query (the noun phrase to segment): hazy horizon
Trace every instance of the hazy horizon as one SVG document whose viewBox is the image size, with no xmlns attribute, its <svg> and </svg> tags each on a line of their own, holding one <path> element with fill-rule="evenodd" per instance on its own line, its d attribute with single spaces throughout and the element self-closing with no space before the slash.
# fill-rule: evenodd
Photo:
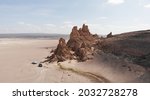
<svg viewBox="0 0 150 100">
<path fill-rule="evenodd" d="M 68 33 L 46 33 L 42 32 L 44 33 L 40 32 L 42 33 L 38 32 L 26 32 L 18 33 L 20 32 L 16 33 L 0 33 L 0 35 L 3 35 L 8 34 L 6 35 L 13 34 L 11 35 L 16 34 L 21 34 L 25 35 L 23 34 L 31 35 L 29 34 L 33 35 L 31 34 L 36 35 L 36 34 L 39 35 L 43 35 L 41 34 L 50 35 L 70 35 L 71 31 Z M 116 34 L 120 34 L 132 32 L 145 31 L 149 31 L 150 29 L 145 29 L 141 30 L 135 30 L 127 31 L 119 33 L 115 33 L 115 34 L 111 31 L 114 35 Z M 96 34 L 101 36 L 105 36 L 109 34 L 110 33 L 106 34 L 94 33 L 93 33 L 90 31 L 92 34 Z"/>
<path fill-rule="evenodd" d="M 72 27 L 75 26 L 81 27 L 84 23 L 88 25 L 91 32 L 91 33 L 95 33 L 105 35 L 109 33 L 109 32 L 113 32 L 114 34 L 128 32 L 132 31 L 145 30 L 150 29 L 150 13 L 150 1 L 148 0 L 60 0 L 62 1 L 54 0 L 0 0 L 0 34 L 3 33 L 5 34 L 10 33 L 51 33 L 70 34 Z"/>
</svg>

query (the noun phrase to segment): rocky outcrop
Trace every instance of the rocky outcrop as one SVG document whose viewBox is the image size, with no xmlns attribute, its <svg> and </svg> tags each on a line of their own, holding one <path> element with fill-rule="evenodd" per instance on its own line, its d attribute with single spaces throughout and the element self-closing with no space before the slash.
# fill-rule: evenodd
<svg viewBox="0 0 150 100">
<path fill-rule="evenodd" d="M 143 67 L 148 68 L 150 65 L 149 60 L 150 62 L 150 38 L 149 40 L 150 36 L 150 31 L 148 30 L 143 30 L 141 31 L 137 31 L 125 33 L 121 34 L 113 35 L 113 38 L 109 38 L 112 34 L 110 34 L 107 36 L 108 38 L 102 39 L 97 44 L 97 50 L 100 50 L 104 52 L 105 53 L 110 53 L 121 58 L 124 58 L 129 60 L 141 66 L 145 66 Z"/>
<path fill-rule="evenodd" d="M 75 38 L 80 36 L 79 32 L 78 31 L 77 26 L 74 26 L 71 33 L 70 34 L 70 38 Z"/>
<path fill-rule="evenodd" d="M 64 61 L 70 59 L 75 59 L 79 61 L 85 61 L 92 58 L 93 52 L 94 54 L 94 49 L 93 49 L 95 44 L 96 44 L 99 38 L 98 35 L 93 35 L 91 34 L 87 25 L 83 24 L 82 28 L 78 28 L 80 29 L 78 30 L 77 26 L 74 26 L 72 29 L 72 30 L 70 34 L 70 38 L 66 44 L 65 40 L 62 38 L 60 38 L 59 43 L 57 46 L 57 47 L 53 52 L 53 53 L 49 58 L 48 56 L 48 60 L 49 62 L 60 61 Z"/>
<path fill-rule="evenodd" d="M 65 40 L 66 39 L 60 38 L 59 40 L 59 44 L 58 44 L 56 49 L 54 50 L 53 54 L 49 57 L 48 58 L 49 62 L 53 62 L 56 61 L 61 62 L 66 60 L 67 59 L 72 59 L 73 57 L 73 56 L 70 51 L 70 50 L 67 46 Z"/>
<path fill-rule="evenodd" d="M 107 36 L 107 38 L 113 37 L 112 32 L 110 32 Z"/>
<path fill-rule="evenodd" d="M 77 30 L 77 27 L 75 27 L 71 30 L 73 31 L 71 32 L 69 41 L 67 42 L 67 46 L 73 50 L 74 51 L 78 50 L 78 48 L 80 48 L 82 43 L 84 42 L 86 45 L 90 47 L 94 44 L 95 44 L 98 39 L 96 35 L 92 35 L 89 30 L 87 25 L 83 24 L 82 28 L 79 28 L 79 30 Z"/>
<path fill-rule="evenodd" d="M 88 26 L 84 24 L 83 24 L 82 28 L 81 31 L 82 29 L 82 34 L 79 35 L 84 35 L 84 36 L 92 34 L 89 32 Z"/>
</svg>

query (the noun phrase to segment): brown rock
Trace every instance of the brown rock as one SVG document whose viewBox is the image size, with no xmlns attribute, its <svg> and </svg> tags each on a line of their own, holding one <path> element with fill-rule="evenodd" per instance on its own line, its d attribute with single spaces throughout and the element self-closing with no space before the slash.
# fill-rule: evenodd
<svg viewBox="0 0 150 100">
<path fill-rule="evenodd" d="M 56 50 L 53 49 L 49 52 L 52 53 Z"/>
<path fill-rule="evenodd" d="M 87 55 L 87 50 L 86 52 L 85 48 L 79 48 L 76 52 L 76 53 L 78 57 L 78 61 L 86 61 L 88 59 L 86 53 Z"/>
<path fill-rule="evenodd" d="M 90 35 L 92 34 L 90 33 L 87 25 L 83 24 L 82 28 L 81 28 L 78 30 L 77 31 L 77 27 L 73 27 L 70 37 L 71 37 L 67 43 L 67 46 L 73 50 L 74 51 L 76 51 L 79 47 L 80 49 L 81 45 L 83 42 L 86 43 L 87 46 L 89 46 L 93 45 L 96 41 L 97 39 L 98 41 L 98 36 L 94 35 Z"/>
<path fill-rule="evenodd" d="M 107 38 L 113 37 L 112 32 L 110 32 L 107 36 Z"/>
<path fill-rule="evenodd" d="M 59 61 L 57 62 L 65 61 L 67 59 L 72 59 L 73 56 L 72 55 L 70 52 L 70 49 L 68 48 L 66 44 L 65 39 L 61 38 L 60 37 L 59 44 L 58 43 L 57 47 L 53 54 L 49 57 L 50 59 L 49 58 L 50 62 Z"/>
<path fill-rule="evenodd" d="M 71 50 L 75 51 L 79 48 L 80 48 L 82 42 L 80 38 L 79 37 L 77 38 L 70 38 L 67 43 L 67 45 Z"/>
<path fill-rule="evenodd" d="M 90 54 L 91 55 L 92 55 L 94 51 L 94 49 L 92 49 L 93 45 L 97 43 L 95 42 L 97 42 L 99 38 L 98 35 L 92 35 L 89 30 L 87 25 L 83 24 L 82 28 L 79 28 L 78 32 L 75 33 L 79 33 L 79 35 L 75 37 L 69 39 L 68 43 L 67 41 L 67 46 L 73 50 L 79 61 L 84 61 L 88 59 L 87 55 L 91 58 Z M 77 28 L 74 28 L 72 29 L 77 31 Z"/>
<path fill-rule="evenodd" d="M 77 26 L 74 26 L 70 35 L 70 38 L 74 38 L 80 36 L 79 32 L 78 31 Z"/>
<path fill-rule="evenodd" d="M 79 28 L 78 33 L 79 31 L 80 36 L 83 36 L 84 35 L 84 31 L 83 33 L 82 28 Z"/>
<path fill-rule="evenodd" d="M 37 66 L 39 67 L 43 67 L 43 65 L 41 63 Z"/>
<path fill-rule="evenodd" d="M 57 46 L 56 51 L 55 49 L 54 54 L 58 55 L 62 55 L 66 52 L 68 48 L 67 48 L 65 40 L 62 38 L 59 39 L 59 44 Z"/>
<path fill-rule="evenodd" d="M 92 35 L 89 30 L 87 25 L 83 24 L 82 28 L 78 28 L 80 29 L 78 30 L 77 26 L 74 26 L 72 29 L 72 31 L 70 35 L 70 39 L 68 40 L 67 45 L 64 39 L 62 38 L 60 38 L 59 43 L 57 46 L 57 47 L 54 51 L 54 53 L 49 57 L 50 62 L 57 61 L 64 61 L 68 59 L 77 59 L 79 61 L 84 61 L 88 60 L 88 56 L 92 55 L 94 51 L 94 49 L 92 49 L 93 45 L 94 44 L 95 44 L 98 39 L 98 36 L 96 35 Z"/>
<path fill-rule="evenodd" d="M 82 29 L 83 34 L 80 35 L 90 35 L 90 33 L 87 25 L 83 24 Z"/>
<path fill-rule="evenodd" d="M 77 57 L 77 60 L 80 61 L 85 61 L 92 58 L 93 54 L 93 50 L 92 47 L 88 47 L 86 43 L 83 42 L 81 45 L 81 47 L 76 50 L 75 53 Z"/>
<path fill-rule="evenodd" d="M 84 42 L 81 44 L 81 48 L 86 48 L 86 44 Z"/>
</svg>

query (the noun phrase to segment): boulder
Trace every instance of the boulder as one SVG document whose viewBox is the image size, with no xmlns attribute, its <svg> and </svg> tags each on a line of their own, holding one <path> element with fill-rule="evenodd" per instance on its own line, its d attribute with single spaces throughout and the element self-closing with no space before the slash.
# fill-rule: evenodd
<svg viewBox="0 0 150 100">
<path fill-rule="evenodd" d="M 40 62 L 38 66 L 39 67 L 43 67 L 43 66 Z"/>
</svg>

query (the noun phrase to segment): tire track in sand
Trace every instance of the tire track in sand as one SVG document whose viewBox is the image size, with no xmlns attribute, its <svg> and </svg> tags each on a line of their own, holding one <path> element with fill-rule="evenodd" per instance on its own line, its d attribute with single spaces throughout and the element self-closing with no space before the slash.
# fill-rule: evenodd
<svg viewBox="0 0 150 100">
<path fill-rule="evenodd" d="M 99 83 L 110 83 L 110 81 L 104 77 L 103 76 L 94 74 L 90 72 L 86 72 L 79 70 L 71 68 L 68 68 L 62 65 L 60 64 L 62 63 L 57 63 L 57 65 L 61 68 L 59 69 L 70 71 L 75 73 L 86 77 L 90 79 L 92 81 L 90 82 Z"/>
</svg>

